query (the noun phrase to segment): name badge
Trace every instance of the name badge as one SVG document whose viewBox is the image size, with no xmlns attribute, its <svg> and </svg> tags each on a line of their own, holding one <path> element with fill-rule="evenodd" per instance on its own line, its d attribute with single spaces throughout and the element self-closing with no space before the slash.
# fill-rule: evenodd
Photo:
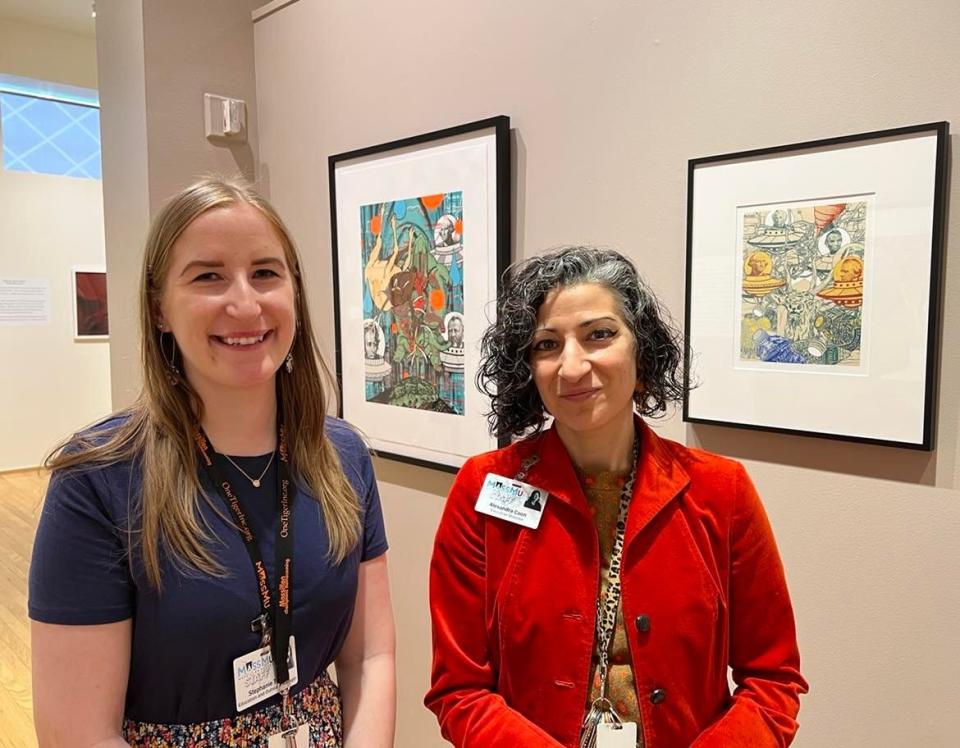
<svg viewBox="0 0 960 748">
<path fill-rule="evenodd" d="M 533 529 L 538 527 L 549 496 L 548 492 L 535 486 L 495 474 L 488 473 L 480 492 L 475 508 L 479 512 Z"/>
<path fill-rule="evenodd" d="M 268 737 L 268 748 L 311 748 L 312 744 L 310 741 L 310 729 L 308 724 L 303 724 L 286 731 L 272 735 Z"/>
<path fill-rule="evenodd" d="M 233 659 L 233 672 L 237 711 L 239 712 L 279 693 L 279 689 L 275 677 L 272 655 L 270 647 L 265 647 Z M 288 659 L 289 680 L 286 685 L 293 686 L 298 682 L 296 648 L 294 636 L 290 636 Z"/>
<path fill-rule="evenodd" d="M 622 723 L 601 723 L 597 724 L 596 748 L 637 748 L 637 724 L 633 722 L 624 722 Z"/>
</svg>

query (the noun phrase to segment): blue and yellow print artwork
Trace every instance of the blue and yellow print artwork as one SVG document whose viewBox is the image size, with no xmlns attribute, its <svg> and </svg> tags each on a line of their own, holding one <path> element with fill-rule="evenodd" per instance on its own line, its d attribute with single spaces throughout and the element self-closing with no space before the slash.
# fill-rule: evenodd
<svg viewBox="0 0 960 748">
<path fill-rule="evenodd" d="M 739 249 L 740 275 L 740 360 L 773 364 L 796 364 L 856 367 L 860 365 L 864 282 L 867 265 L 867 202 L 835 199 L 805 203 L 776 204 L 739 209 L 742 243 Z"/>
<path fill-rule="evenodd" d="M 363 336 L 365 399 L 370 402 L 464 416 L 464 238 L 462 192 L 455 191 L 361 206 L 360 228 L 362 275 Z"/>
</svg>

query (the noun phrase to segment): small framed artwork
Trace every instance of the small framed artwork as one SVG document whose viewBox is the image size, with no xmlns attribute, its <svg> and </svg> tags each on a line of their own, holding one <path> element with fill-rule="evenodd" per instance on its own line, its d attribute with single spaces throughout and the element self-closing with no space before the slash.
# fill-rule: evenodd
<svg viewBox="0 0 960 748">
<path fill-rule="evenodd" d="M 928 124 L 689 160 L 685 326 L 688 382 L 695 385 L 684 401 L 684 420 L 925 450 L 933 449 L 936 373 L 938 355 L 948 122 Z"/>
<path fill-rule="evenodd" d="M 79 266 L 71 269 L 72 284 L 71 282 L 74 340 L 81 341 L 109 340 L 109 329 L 107 298 L 106 270 L 102 267 Z"/>
<path fill-rule="evenodd" d="M 451 471 L 458 469 L 469 456 L 498 447 L 487 426 L 488 399 L 475 384 L 482 333 L 493 319 L 500 278 L 510 259 L 510 178 L 509 117 L 496 117 L 329 157 L 336 338 L 336 368 L 341 391 L 341 415 L 364 432 L 380 456 Z"/>
</svg>

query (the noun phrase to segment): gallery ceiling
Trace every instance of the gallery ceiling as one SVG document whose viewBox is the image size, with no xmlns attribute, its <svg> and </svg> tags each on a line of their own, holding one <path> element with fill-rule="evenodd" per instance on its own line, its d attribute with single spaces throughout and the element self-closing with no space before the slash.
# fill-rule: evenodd
<svg viewBox="0 0 960 748">
<path fill-rule="evenodd" d="M 0 0 L 0 20 L 9 20 L 41 26 L 79 35 L 91 37 L 95 36 L 95 22 L 92 15 L 93 5 L 92 0 Z"/>
</svg>

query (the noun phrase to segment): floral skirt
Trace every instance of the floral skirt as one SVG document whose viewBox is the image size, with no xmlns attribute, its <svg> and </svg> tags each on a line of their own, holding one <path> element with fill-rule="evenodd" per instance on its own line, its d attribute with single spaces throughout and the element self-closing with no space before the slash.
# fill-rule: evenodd
<svg viewBox="0 0 960 748">
<path fill-rule="evenodd" d="M 132 748 L 266 748 L 268 737 L 279 731 L 282 713 L 278 704 L 261 709 L 245 712 L 230 718 L 186 725 L 145 723 L 124 720 L 124 737 Z M 342 722 L 339 690 L 326 672 L 292 698 L 295 719 L 301 724 L 306 722 L 310 724 L 311 748 L 340 748 L 342 744 Z"/>
</svg>

